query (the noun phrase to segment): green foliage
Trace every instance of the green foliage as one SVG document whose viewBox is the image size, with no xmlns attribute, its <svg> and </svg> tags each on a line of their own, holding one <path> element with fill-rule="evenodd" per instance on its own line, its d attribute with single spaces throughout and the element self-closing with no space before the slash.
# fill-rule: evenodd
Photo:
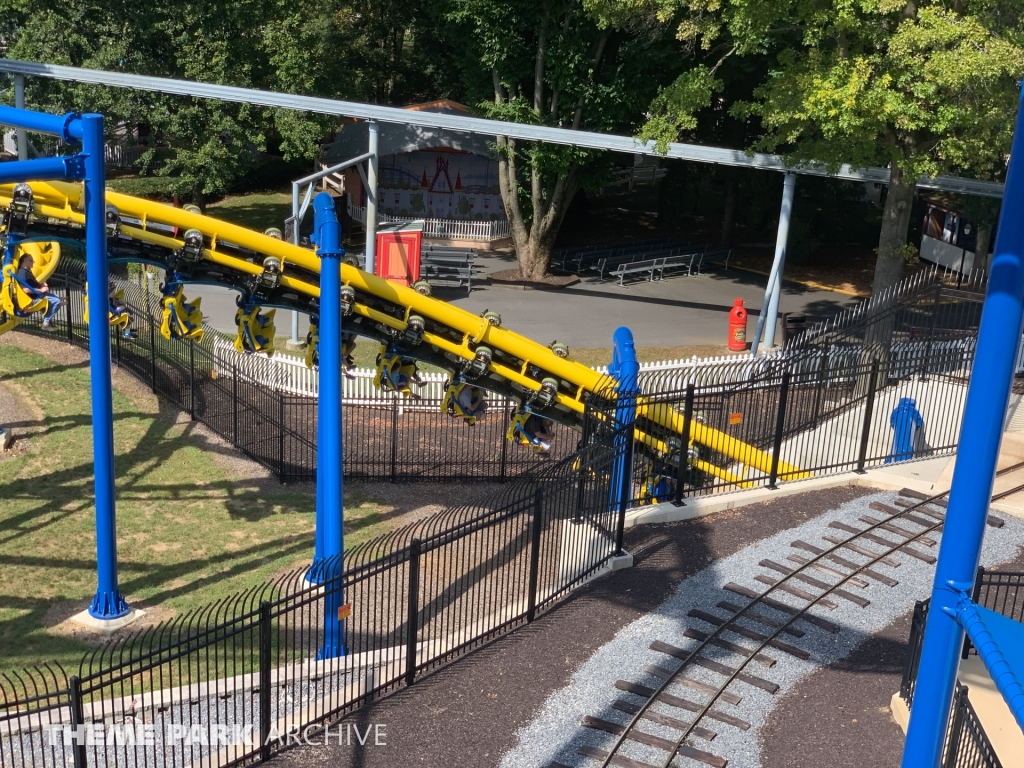
<svg viewBox="0 0 1024 768">
<path fill-rule="evenodd" d="M 109 179 L 107 183 L 108 188 L 118 192 L 163 202 L 170 202 L 175 192 L 175 184 L 173 179 L 160 176 L 150 176 L 146 177 Z"/>
</svg>

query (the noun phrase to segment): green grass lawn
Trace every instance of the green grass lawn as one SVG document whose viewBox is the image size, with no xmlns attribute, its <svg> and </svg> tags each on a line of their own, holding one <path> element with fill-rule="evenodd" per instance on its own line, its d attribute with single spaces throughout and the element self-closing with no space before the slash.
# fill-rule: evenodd
<svg viewBox="0 0 1024 768">
<path fill-rule="evenodd" d="M 290 488 L 270 479 L 238 479 L 246 474 L 217 454 L 225 450 L 203 440 L 191 422 L 175 423 L 176 415 L 143 390 L 132 387 L 114 392 L 118 548 L 121 590 L 130 601 L 155 606 L 160 615 L 175 615 L 243 590 L 312 557 L 315 501 L 311 487 Z M 24 348 L 0 346 L 0 397 L 11 391 L 33 412 L 26 427 L 31 431 L 8 457 L 0 459 L 0 562 L 4 568 L 0 589 L 0 673 L 51 659 L 74 671 L 87 646 L 73 637 L 46 629 L 56 615 L 70 615 L 72 603 L 90 598 L 96 586 L 91 428 L 88 365 L 59 365 Z M 390 529 L 378 504 L 366 499 L 346 496 L 346 544 L 350 546 Z"/>
<path fill-rule="evenodd" d="M 228 197 L 221 201 L 209 205 L 206 212 L 210 216 L 260 232 L 270 227 L 275 227 L 283 230 L 285 219 L 291 216 L 291 196 L 284 193 L 269 192 Z"/>
</svg>

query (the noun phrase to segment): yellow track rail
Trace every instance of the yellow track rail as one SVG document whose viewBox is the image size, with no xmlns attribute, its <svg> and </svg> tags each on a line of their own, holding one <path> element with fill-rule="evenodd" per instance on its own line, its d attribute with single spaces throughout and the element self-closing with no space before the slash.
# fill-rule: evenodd
<svg viewBox="0 0 1024 768">
<path fill-rule="evenodd" d="M 353 306 L 353 313 L 402 332 L 410 315 L 416 314 L 461 334 L 461 343 L 427 330 L 421 341 L 459 359 L 474 360 L 476 345 L 485 345 L 523 363 L 513 366 L 494 358 L 488 370 L 528 392 L 541 390 L 541 383 L 529 374 L 532 368 L 540 369 L 572 385 L 570 394 L 561 387 L 555 401 L 563 410 L 582 415 L 584 397 L 608 381 L 591 368 L 554 354 L 549 348 L 441 300 L 426 296 L 346 264 L 342 266 L 342 283 L 391 305 L 406 308 L 402 320 L 358 301 Z M 321 262 L 313 252 L 227 222 L 107 190 L 106 201 L 117 208 L 122 219 L 135 219 L 138 224 L 122 223 L 120 234 L 133 240 L 172 250 L 180 249 L 184 242 L 157 225 L 176 227 L 180 235 L 191 228 L 202 232 L 208 247 L 203 250 L 203 258 L 244 278 L 261 274 L 262 266 L 229 251 L 246 250 L 263 257 L 274 256 L 285 266 L 281 286 L 312 297 L 319 297 L 318 276 Z M 84 224 L 82 185 L 50 181 L 31 184 L 35 201 L 35 215 L 78 225 Z M 689 430 L 692 439 L 742 464 L 764 472 L 770 471 L 771 455 L 710 427 L 694 422 Z M 677 435 L 683 431 L 684 416 L 667 405 L 645 403 L 641 398 L 637 415 Z M 743 482 L 741 477 L 727 470 L 708 464 L 700 468 L 730 482 Z M 665 442 L 638 429 L 637 438 L 656 450 L 666 450 Z M 794 466 L 780 460 L 778 470 L 782 477 L 796 478 L 808 476 Z M 0 206 L 9 204 L 14 185 L 0 185 Z"/>
</svg>

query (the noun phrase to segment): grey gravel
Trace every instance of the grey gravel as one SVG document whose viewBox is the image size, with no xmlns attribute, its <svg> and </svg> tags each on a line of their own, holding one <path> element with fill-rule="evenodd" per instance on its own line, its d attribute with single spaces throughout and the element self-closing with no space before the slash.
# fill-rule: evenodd
<svg viewBox="0 0 1024 768">
<path fill-rule="evenodd" d="M 762 593 L 767 587 L 754 580 L 758 574 L 779 576 L 758 564 L 763 558 L 793 566 L 786 558 L 791 554 L 804 554 L 789 545 L 798 538 L 822 547 L 832 546 L 821 538 L 823 534 L 848 536 L 827 526 L 835 519 L 863 528 L 856 520 L 862 514 L 881 516 L 867 507 L 871 501 L 891 502 L 895 493 L 878 493 L 855 500 L 802 525 L 758 542 L 686 579 L 658 609 L 627 626 L 580 667 L 567 686 L 551 695 L 531 723 L 518 731 L 519 744 L 503 756 L 501 768 L 538 768 L 555 760 L 569 766 L 592 766 L 596 763 L 577 754 L 577 747 L 586 744 L 608 749 L 616 737 L 579 726 L 585 714 L 624 724 L 629 717 L 610 706 L 620 697 L 639 705 L 643 699 L 614 689 L 616 679 L 657 687 L 661 679 L 643 674 L 649 664 L 675 669 L 679 662 L 648 648 L 657 639 L 689 650 L 698 644 L 681 636 L 687 626 L 707 632 L 712 627 L 686 615 L 693 608 L 726 617 L 716 604 L 723 599 L 743 605 L 746 599 L 721 590 L 731 580 Z M 847 656 L 853 648 L 929 595 L 935 568 L 906 554 L 898 554 L 899 568 L 878 564 L 874 568 L 898 580 L 900 585 L 890 588 L 871 580 L 868 588 L 845 588 L 872 601 L 865 609 L 838 597 L 835 611 L 815 607 L 813 612 L 841 626 L 839 634 L 832 634 L 800 621 L 797 626 L 807 632 L 803 638 L 781 637 L 812 654 L 806 662 L 773 648 L 765 653 L 778 661 L 771 670 L 753 662 L 746 671 L 777 683 L 781 689 L 774 695 L 739 682 L 730 689 L 744 698 L 736 707 L 720 701 L 715 708 L 752 723 L 747 732 L 709 719 L 701 723 L 719 734 L 713 741 L 690 739 L 692 745 L 728 759 L 730 768 L 754 768 L 762 765 L 758 732 L 773 707 L 798 681 L 819 667 Z M 987 528 L 981 563 L 987 567 L 1013 559 L 1024 540 L 1024 520 L 1006 517 L 1003 529 Z M 665 752 L 629 741 L 620 754 L 660 765 Z M 668 738 L 679 736 L 677 731 L 645 721 L 644 732 Z M 686 676 L 717 685 L 722 677 L 696 667 Z M 673 686 L 672 693 L 702 704 L 708 697 L 690 690 Z M 658 704 L 657 709 L 686 721 L 687 712 Z M 721 662 L 734 665 L 739 658 L 723 650 L 715 652 Z M 857 563 L 867 559 L 846 550 L 841 554 Z M 776 599 L 801 607 L 798 599 L 783 595 Z M 672 765 L 701 765 L 691 760 L 678 758 Z M 813 572 L 814 577 L 834 584 L 836 578 Z M 749 641 L 727 633 L 724 638 L 749 645 Z M 778 618 L 786 618 L 782 613 L 760 609 Z M 748 623 L 749 627 L 763 632 L 764 627 Z M 920 551 L 938 551 L 917 544 Z M 905 522 L 902 526 L 920 530 Z M 880 531 L 886 539 L 894 536 Z"/>
</svg>

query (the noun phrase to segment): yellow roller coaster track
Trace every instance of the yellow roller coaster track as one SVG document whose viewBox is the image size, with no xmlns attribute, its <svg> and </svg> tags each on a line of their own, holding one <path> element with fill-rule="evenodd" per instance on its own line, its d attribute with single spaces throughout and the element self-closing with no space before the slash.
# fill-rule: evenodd
<svg viewBox="0 0 1024 768">
<path fill-rule="evenodd" d="M 532 401 L 544 415 L 577 429 L 581 424 L 585 397 L 608 385 L 607 378 L 588 367 L 557 355 L 549 348 L 448 303 L 343 264 L 342 281 L 354 295 L 344 321 L 346 330 L 395 346 L 402 354 L 456 372 L 470 372 L 475 363 L 479 386 L 522 401 Z M 137 261 L 153 264 L 175 274 L 178 281 L 224 285 L 249 295 L 255 294 L 266 257 L 277 257 L 284 269 L 275 289 L 258 296 L 258 304 L 318 314 L 320 261 L 314 252 L 217 219 L 108 190 L 106 198 L 118 215 L 108 222 L 110 261 Z M 83 186 L 60 182 L 30 183 L 35 200 L 29 233 L 35 240 L 46 236 L 83 240 Z M 667 453 L 672 436 L 682 434 L 685 419 L 676 409 L 641 398 L 638 403 L 637 440 L 656 453 Z M 690 427 L 690 438 L 743 466 L 768 473 L 772 455 L 694 420 Z M 730 482 L 742 482 L 742 469 L 732 471 L 695 459 L 695 467 Z M 192 229 L 203 235 L 202 252 L 188 256 L 183 236 Z M 783 480 L 807 476 L 796 467 L 780 460 L 777 472 Z M 14 185 L 0 185 L 0 206 L 9 206 Z"/>
</svg>

